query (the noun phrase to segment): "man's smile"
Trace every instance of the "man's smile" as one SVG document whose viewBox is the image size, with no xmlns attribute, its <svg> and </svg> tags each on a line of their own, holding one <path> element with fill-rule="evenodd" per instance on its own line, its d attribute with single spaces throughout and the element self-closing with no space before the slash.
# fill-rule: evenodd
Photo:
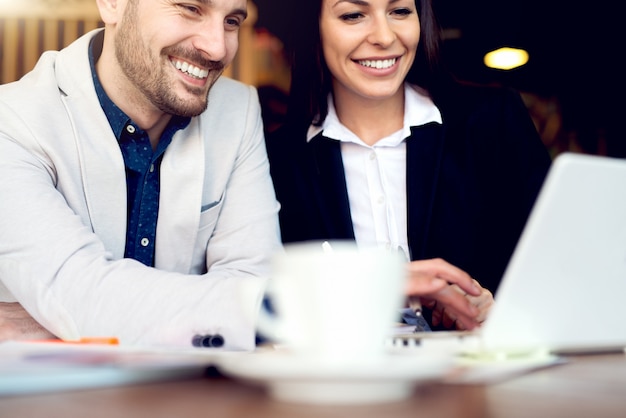
<svg viewBox="0 0 626 418">
<path fill-rule="evenodd" d="M 196 66 L 185 61 L 178 59 L 172 58 L 172 62 L 177 69 L 182 72 L 188 75 L 198 79 L 205 79 L 208 75 L 209 71 L 207 69 L 203 69 Z"/>
</svg>

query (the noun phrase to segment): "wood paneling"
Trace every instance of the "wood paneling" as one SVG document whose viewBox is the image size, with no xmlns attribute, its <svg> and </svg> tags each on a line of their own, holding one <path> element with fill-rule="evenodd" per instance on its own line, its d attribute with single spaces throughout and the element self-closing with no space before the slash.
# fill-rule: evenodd
<svg viewBox="0 0 626 418">
<path fill-rule="evenodd" d="M 102 25 L 99 19 L 60 20 L 45 18 L 0 18 L 0 84 L 15 81 L 33 68 L 41 54 L 47 50 L 59 50 L 83 34 Z"/>
<path fill-rule="evenodd" d="M 33 68 L 40 55 L 46 50 L 59 50 L 83 34 L 102 25 L 94 0 L 9 0 L 0 0 L 0 84 L 15 81 Z M 226 75 L 249 84 L 256 84 L 257 72 L 254 63 L 255 54 L 254 39 L 254 24 L 257 18 L 257 10 L 253 3 L 248 1 L 248 18 L 240 31 L 240 47 L 234 62 L 225 70 Z"/>
</svg>

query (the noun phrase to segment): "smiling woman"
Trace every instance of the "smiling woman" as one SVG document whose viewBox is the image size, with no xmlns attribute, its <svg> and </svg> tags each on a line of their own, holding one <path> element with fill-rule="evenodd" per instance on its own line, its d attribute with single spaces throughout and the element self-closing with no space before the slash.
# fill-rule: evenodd
<svg viewBox="0 0 626 418">
<path fill-rule="evenodd" d="M 345 125 L 367 144 L 371 145 L 381 138 L 391 134 L 401 128 L 403 123 L 402 107 L 404 91 L 400 88 L 414 62 L 420 37 L 420 23 L 414 0 L 401 0 L 387 4 L 387 0 L 360 3 L 327 1 L 323 2 L 320 18 L 320 30 L 323 54 L 328 69 L 332 75 L 332 88 L 336 112 Z M 374 126 L 369 126 L 364 118 L 356 118 L 350 114 L 350 109 L 360 108 L 364 100 L 377 104 L 376 112 L 386 111 L 386 117 L 376 119 Z"/>
<path fill-rule="evenodd" d="M 376 246 L 409 254 L 409 296 L 420 297 L 434 326 L 474 328 L 486 317 L 494 293 L 551 162 L 518 93 L 507 89 L 460 83 L 439 65 L 439 31 L 430 0 L 311 0 L 299 3 L 293 17 L 286 18 L 297 26 L 290 35 L 293 43 L 292 81 L 285 125 L 268 135 L 267 148 L 277 197 L 280 202 L 281 233 L 284 242 L 319 240 L 355 240 L 360 247 Z M 442 280 L 446 286 L 434 292 L 428 285 Z"/>
</svg>

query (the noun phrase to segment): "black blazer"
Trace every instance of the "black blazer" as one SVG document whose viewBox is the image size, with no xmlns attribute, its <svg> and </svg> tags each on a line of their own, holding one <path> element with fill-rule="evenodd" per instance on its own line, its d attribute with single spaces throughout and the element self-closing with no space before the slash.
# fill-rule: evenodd
<svg viewBox="0 0 626 418">
<path fill-rule="evenodd" d="M 412 135 L 407 141 L 407 193 L 408 239 L 412 260 L 440 257 L 466 271 L 485 287 L 495 292 L 531 209 L 551 162 L 550 156 L 540 139 L 519 94 L 511 90 L 499 88 L 456 85 L 448 92 L 447 99 L 436 103 L 442 114 L 443 125 L 434 123 L 411 129 Z M 272 177 L 281 209 L 279 213 L 283 243 L 329 239 L 354 239 L 343 166 L 339 143 L 320 134 L 307 143 L 305 135 L 307 127 L 294 127 L 287 124 L 266 137 Z"/>
</svg>

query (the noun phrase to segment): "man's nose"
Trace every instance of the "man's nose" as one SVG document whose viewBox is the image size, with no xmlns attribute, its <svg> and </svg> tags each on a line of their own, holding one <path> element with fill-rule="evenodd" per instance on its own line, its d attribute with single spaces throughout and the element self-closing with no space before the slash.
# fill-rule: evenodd
<svg viewBox="0 0 626 418">
<path fill-rule="evenodd" d="M 220 19 L 208 19 L 203 25 L 199 25 L 197 34 L 193 37 L 193 45 L 197 50 L 202 51 L 207 59 L 214 61 L 223 62 L 227 54 L 226 39 L 226 35 L 223 21 Z"/>
</svg>

